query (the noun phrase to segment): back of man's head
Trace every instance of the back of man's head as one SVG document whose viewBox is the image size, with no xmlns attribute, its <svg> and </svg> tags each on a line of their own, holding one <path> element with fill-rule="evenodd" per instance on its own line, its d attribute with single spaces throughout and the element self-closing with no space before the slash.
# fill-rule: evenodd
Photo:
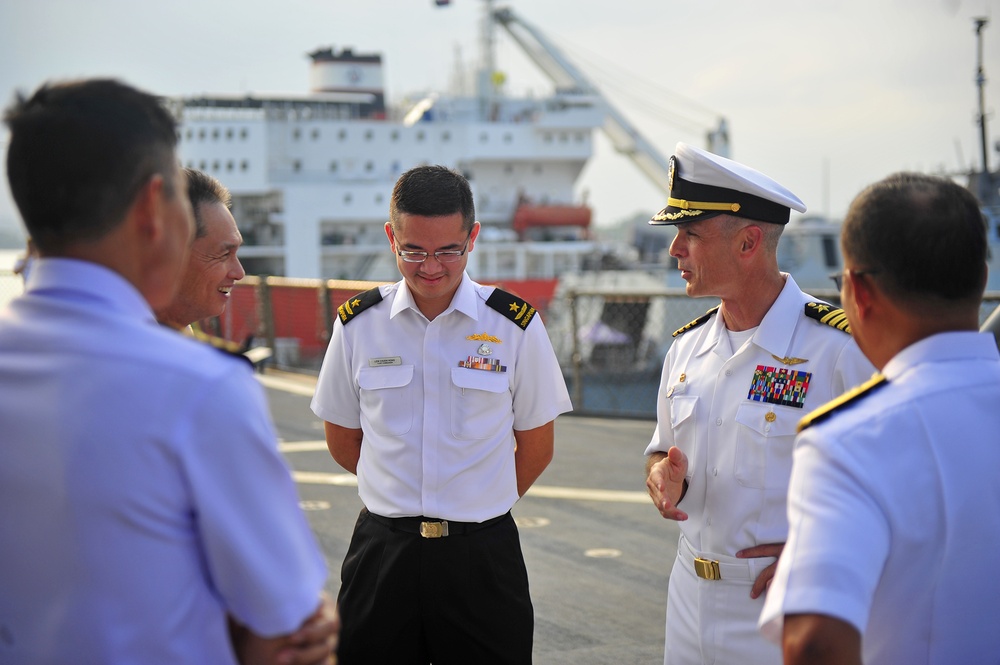
<svg viewBox="0 0 1000 665">
<path fill-rule="evenodd" d="M 162 174 L 168 196 L 172 191 L 176 166 L 175 146 L 177 141 L 175 120 L 159 99 L 115 80 L 97 79 L 44 85 L 28 98 L 19 95 L 3 117 L 10 130 L 7 171 L 12 193 L 28 231 L 43 255 L 58 255 L 77 244 L 100 239 L 122 221 L 141 186 L 155 174 Z"/>
<path fill-rule="evenodd" d="M 207 231 L 202 212 L 198 206 L 205 205 L 222 204 L 227 208 L 231 208 L 232 200 L 231 193 L 219 180 L 208 174 L 186 166 L 183 170 L 187 180 L 188 196 L 193 211 L 195 222 L 195 238 L 205 237 Z"/>
<path fill-rule="evenodd" d="M 854 270 L 868 272 L 888 295 L 903 302 L 942 306 L 978 303 L 985 289 L 987 252 L 986 225 L 977 201 L 971 192 L 948 179 L 915 173 L 896 173 L 868 187 L 852 202 L 842 227 L 842 244 L 845 255 Z"/>
<path fill-rule="evenodd" d="M 390 206 L 390 218 L 393 228 L 398 230 L 400 213 L 429 217 L 445 216 L 461 212 L 463 221 L 463 230 L 467 232 L 471 230 L 475 220 L 475 209 L 471 189 L 468 182 L 464 176 L 444 166 L 434 165 L 416 167 L 402 174 L 395 184 L 392 194 Z"/>
</svg>

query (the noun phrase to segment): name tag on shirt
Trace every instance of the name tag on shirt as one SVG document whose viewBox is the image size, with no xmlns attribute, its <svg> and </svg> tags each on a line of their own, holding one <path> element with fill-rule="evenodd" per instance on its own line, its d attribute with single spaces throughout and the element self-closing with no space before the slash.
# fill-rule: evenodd
<svg viewBox="0 0 1000 665">
<path fill-rule="evenodd" d="M 402 364 L 401 357 L 398 356 L 392 357 L 370 358 L 368 362 L 369 367 L 398 366 Z"/>
</svg>

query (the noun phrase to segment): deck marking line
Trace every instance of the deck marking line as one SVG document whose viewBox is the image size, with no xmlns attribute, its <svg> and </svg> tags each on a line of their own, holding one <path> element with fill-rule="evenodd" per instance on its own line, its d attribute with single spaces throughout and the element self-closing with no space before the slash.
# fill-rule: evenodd
<svg viewBox="0 0 1000 665">
<path fill-rule="evenodd" d="M 617 503 L 630 503 L 643 504 L 650 501 L 648 493 L 639 491 L 606 490 L 550 486 L 535 486 L 528 490 L 527 495 L 537 498 L 562 499 L 580 501 L 595 501 Z M 310 484 L 322 484 L 340 486 L 357 486 L 357 478 L 352 473 L 336 473 L 293 471 L 292 476 L 297 483 Z"/>
</svg>

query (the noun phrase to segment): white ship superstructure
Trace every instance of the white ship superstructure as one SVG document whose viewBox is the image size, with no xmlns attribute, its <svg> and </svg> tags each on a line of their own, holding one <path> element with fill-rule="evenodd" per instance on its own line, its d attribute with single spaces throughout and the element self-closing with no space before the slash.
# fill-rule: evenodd
<svg viewBox="0 0 1000 665">
<path fill-rule="evenodd" d="M 327 48 L 310 53 L 312 90 L 302 95 L 201 96 L 177 100 L 181 121 L 180 155 L 183 163 L 217 176 L 234 194 L 234 213 L 246 241 L 240 255 L 249 273 L 307 277 L 389 280 L 399 277 L 383 231 L 392 187 L 399 174 L 419 164 L 447 164 L 470 179 L 483 234 L 469 260 L 469 273 L 480 279 L 552 278 L 562 272 L 578 270 L 595 245 L 588 241 L 590 209 L 574 200 L 574 185 L 593 151 L 592 132 L 603 123 L 604 111 L 594 97 L 578 91 L 559 91 L 544 99 L 505 97 L 499 77 L 489 77 L 474 97 L 427 94 L 393 108 L 385 103 L 381 56 Z"/>
</svg>

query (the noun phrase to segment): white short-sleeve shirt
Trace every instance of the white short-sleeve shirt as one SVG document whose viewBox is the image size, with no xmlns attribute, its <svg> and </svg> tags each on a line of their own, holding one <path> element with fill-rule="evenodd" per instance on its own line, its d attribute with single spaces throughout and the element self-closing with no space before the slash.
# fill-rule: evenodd
<svg viewBox="0 0 1000 665">
<path fill-rule="evenodd" d="M 785 498 L 791 469 L 792 447 L 797 424 L 804 415 L 870 377 L 875 372 L 850 335 L 805 315 L 805 304 L 816 300 L 799 290 L 792 277 L 787 275 L 784 288 L 746 345 L 733 350 L 722 317 L 716 313 L 705 323 L 676 337 L 665 359 L 657 401 L 657 425 L 646 455 L 678 446 L 689 457 L 688 490 L 680 506 L 690 517 L 679 525 L 682 533 L 695 550 L 732 556 L 741 549 L 760 544 L 783 542 L 787 532 Z"/>
<path fill-rule="evenodd" d="M 956 331 L 929 337 L 902 350 L 882 369 L 887 381 L 802 432 L 797 439 L 788 506 L 791 531 L 760 619 L 765 636 L 780 641 L 783 615 L 795 613 L 814 613 L 832 616 L 852 624 L 862 635 L 863 661 L 871 664 L 906 663 L 910 665 L 996 662 L 1000 655 L 1000 578 L 992 571 L 1000 553 L 1000 414 L 1000 358 L 993 335 Z"/>
<path fill-rule="evenodd" d="M 379 288 L 380 301 L 345 321 L 338 319 L 320 373 L 311 409 L 322 419 L 343 427 L 364 430 L 358 470 L 359 497 L 370 511 L 389 517 L 421 515 L 456 521 L 479 522 L 506 513 L 518 499 L 514 461 L 514 430 L 536 429 L 572 409 L 567 389 L 542 321 L 524 300 L 514 300 L 505 314 L 486 304 L 495 287 L 480 286 L 465 275 L 448 309 L 429 322 L 419 311 L 404 281 Z"/>
</svg>

